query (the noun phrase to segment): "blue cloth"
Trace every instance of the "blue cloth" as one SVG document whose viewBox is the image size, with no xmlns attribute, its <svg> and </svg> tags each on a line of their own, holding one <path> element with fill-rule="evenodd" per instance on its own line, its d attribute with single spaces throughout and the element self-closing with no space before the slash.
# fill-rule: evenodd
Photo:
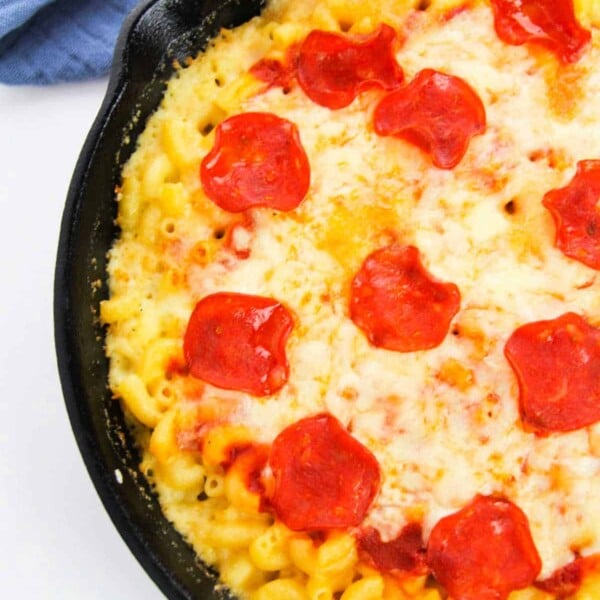
<svg viewBox="0 0 600 600">
<path fill-rule="evenodd" d="M 93 78 L 106 73 L 110 67 L 116 38 L 125 17 L 136 4 L 138 0 L 0 0 L 0 82 L 10 84 L 34 84 L 39 85 Z"/>
</svg>

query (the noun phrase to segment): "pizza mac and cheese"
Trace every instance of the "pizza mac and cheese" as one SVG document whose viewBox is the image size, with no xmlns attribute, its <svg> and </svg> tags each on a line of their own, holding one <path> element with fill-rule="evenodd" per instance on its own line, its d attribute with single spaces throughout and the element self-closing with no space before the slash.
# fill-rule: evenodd
<svg viewBox="0 0 600 600">
<path fill-rule="evenodd" d="M 260 16 L 233 30 L 223 30 L 206 50 L 177 71 L 124 169 L 118 194 L 120 234 L 109 254 L 110 298 L 101 305 L 112 390 L 132 419 L 143 458 L 140 468 L 154 485 L 165 515 L 238 597 L 255 600 L 543 600 L 600 598 L 600 107 L 600 6 L 593 0 L 429 0 L 270 0 Z"/>
</svg>

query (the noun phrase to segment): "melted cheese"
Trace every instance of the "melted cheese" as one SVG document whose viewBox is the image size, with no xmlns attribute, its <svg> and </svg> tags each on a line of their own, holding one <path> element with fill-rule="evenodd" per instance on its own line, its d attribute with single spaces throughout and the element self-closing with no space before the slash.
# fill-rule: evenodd
<svg viewBox="0 0 600 600">
<path fill-rule="evenodd" d="M 461 508 L 477 494 L 505 494 L 526 513 L 543 565 L 542 578 L 573 559 L 574 550 L 584 555 L 600 552 L 600 520 L 596 514 L 600 492 L 600 451 L 594 428 L 540 438 L 521 429 L 518 412 L 516 380 L 503 355 L 504 342 L 518 325 L 574 311 L 600 326 L 600 298 L 596 271 L 563 256 L 553 245 L 554 227 L 541 202 L 544 191 L 564 185 L 572 177 L 577 160 L 600 157 L 600 103 L 588 100 L 600 96 L 600 40 L 594 30 L 594 44 L 575 67 L 562 68 L 522 47 L 506 46 L 494 36 L 490 6 L 478 5 L 443 21 L 428 12 L 412 12 L 393 23 L 404 31 L 405 41 L 396 55 L 409 81 L 422 68 L 434 68 L 466 79 L 486 106 L 488 126 L 485 134 L 474 138 L 463 161 L 452 171 L 436 170 L 424 154 L 402 140 L 375 136 L 369 119 L 380 92 L 367 92 L 346 108 L 334 112 L 311 103 L 298 86 L 285 95 L 278 87 L 261 94 L 238 94 L 237 103 L 217 115 L 246 111 L 269 111 L 296 123 L 311 165 L 311 191 L 298 209 L 288 214 L 262 209 L 252 211 L 253 224 L 238 229 L 234 241 L 250 251 L 248 258 L 238 258 L 212 235 L 240 220 L 215 208 L 201 193 L 196 164 L 212 145 L 213 134 L 201 135 L 194 126 L 207 111 L 197 106 L 197 97 L 215 95 L 215 103 L 225 106 L 213 84 L 215 56 L 224 49 L 240 60 L 224 68 L 228 77 L 243 72 L 269 49 L 260 19 L 223 38 L 204 58 L 177 75 L 124 173 L 125 185 L 134 189 L 150 156 L 165 153 L 158 132 L 166 121 L 182 122 L 190 137 L 190 166 L 177 172 L 190 201 L 168 229 L 151 229 L 149 241 L 143 241 L 143 219 L 127 227 L 111 253 L 111 293 L 132 300 L 144 316 L 112 326 L 106 345 L 112 359 L 111 382 L 114 388 L 139 363 L 136 336 L 150 327 L 158 337 L 167 326 L 181 336 L 196 300 L 223 290 L 276 297 L 293 312 L 297 323 L 286 348 L 291 370 L 288 384 L 272 397 L 262 399 L 205 385 L 200 393 L 205 403 L 215 399 L 227 406 L 227 419 L 251 428 L 260 442 L 270 443 L 284 427 L 304 417 L 327 409 L 376 455 L 383 471 L 383 485 L 366 520 L 392 539 L 407 521 L 422 517 L 426 535 L 440 518 Z M 393 240 L 418 246 L 427 269 L 436 277 L 459 285 L 462 303 L 451 334 L 434 350 L 402 354 L 372 347 L 348 316 L 349 284 L 366 255 Z M 177 505 L 177 496 L 161 485 L 163 507 L 181 530 L 188 533 L 194 517 Z M 271 9 L 283 22 L 288 6 L 281 4 Z M 190 402 L 183 389 L 176 389 L 178 403 Z M 311 14 L 312 4 L 296 8 Z"/>
</svg>

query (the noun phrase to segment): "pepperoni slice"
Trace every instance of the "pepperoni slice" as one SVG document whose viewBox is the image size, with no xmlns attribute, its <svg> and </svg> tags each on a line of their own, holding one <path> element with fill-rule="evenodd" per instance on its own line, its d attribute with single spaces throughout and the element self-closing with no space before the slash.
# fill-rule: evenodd
<svg viewBox="0 0 600 600">
<path fill-rule="evenodd" d="M 207 196 L 223 209 L 230 212 L 240 212 L 253 207 L 267 207 L 287 212 L 297 207 L 304 198 L 310 186 L 310 167 L 295 124 L 270 113 L 249 112 L 230 117 L 217 126 L 214 146 L 201 163 L 200 175 L 203 188 Z"/>
<path fill-rule="evenodd" d="M 323 413 L 299 421 L 282 431 L 274 441 L 269 462 L 274 476 L 274 486 L 271 503 L 278 518 L 289 528 L 295 531 L 303 531 L 353 527 L 361 523 L 379 489 L 380 479 L 379 465 L 372 453 L 350 435 L 333 416 Z"/>
<path fill-rule="evenodd" d="M 578 23 L 576 19 L 572 0 L 492 0 L 495 27 L 498 37 L 506 43 L 513 45 L 519 45 L 529 42 L 540 44 L 553 52 L 565 63 L 573 63 L 579 59 L 591 38 L 591 34 Z"/>
<path fill-rule="evenodd" d="M 459 309 L 460 292 L 454 283 L 442 283 L 431 275 L 421 264 L 417 247 L 393 245 L 378 250 L 369 255 L 354 278 L 351 285 L 350 316 L 354 323 L 365 332 L 370 342 L 375 346 L 401 352 L 409 352 L 429 349 L 440 345 L 447 333 L 452 319 Z"/>
<path fill-rule="evenodd" d="M 430 69 L 426 69 L 419 72 L 410 84 L 387 95 L 378 105 L 374 114 L 374 126 L 376 133 L 382 136 L 392 135 L 406 140 L 430 154 L 434 165 L 444 169 L 450 169 L 456 166 L 466 153 L 471 137 L 485 132 L 486 122 L 485 109 L 478 95 L 463 79 Z"/>
<path fill-rule="evenodd" d="M 554 220 L 556 228 L 555 245 L 566 255 L 596 270 L 600 270 L 600 208 L 598 204 L 600 197 L 600 160 L 585 160 L 578 162 L 576 174 L 566 187 L 550 191 L 543 197 L 543 204 L 550 212 Z"/>
<path fill-rule="evenodd" d="M 591 326 L 581 317 L 574 313 L 566 313 L 556 319 L 525 324 L 514 331 L 506 343 L 504 352 L 517 377 L 519 388 L 519 402 L 522 422 L 536 432 L 543 435 L 552 432 L 563 432 L 575 430 L 592 424 L 600 420 L 600 330 Z"/>
<path fill-rule="evenodd" d="M 377 87 L 389 90 L 397 87 L 403 82 L 403 73 L 394 56 L 394 47 L 396 40 L 396 34 L 393 28 L 382 23 L 377 30 L 370 35 L 351 36 L 322 31 L 312 31 L 305 39 L 300 48 L 298 60 L 298 82 L 309 98 L 318 104 L 333 109 L 338 109 L 349 105 L 362 90 Z"/>
<path fill-rule="evenodd" d="M 234 293 L 218 293 L 206 297 L 198 302 L 190 318 L 184 338 L 184 356 L 191 375 L 217 387 L 242 391 L 258 396 L 269 395 L 279 390 L 288 379 L 289 368 L 285 352 L 285 344 L 293 326 L 293 319 L 287 309 L 274 299 Z"/>
<path fill-rule="evenodd" d="M 406 524 L 397 537 L 387 542 L 383 542 L 377 529 L 370 527 L 360 532 L 357 538 L 359 554 L 364 561 L 380 571 L 387 572 L 399 571 L 417 573 L 426 573 L 426 567 L 425 561 L 426 553 L 423 541 L 421 524 L 415 522 Z"/>
<path fill-rule="evenodd" d="M 445 588 L 453 600 L 505 600 L 512 591 L 527 587 L 533 582 L 541 569 L 541 561 L 531 536 L 527 517 L 516 505 L 502 498 L 478 495 L 471 503 L 461 510 L 442 519 L 433 527 L 428 543 L 427 562 L 436 578 Z"/>
</svg>

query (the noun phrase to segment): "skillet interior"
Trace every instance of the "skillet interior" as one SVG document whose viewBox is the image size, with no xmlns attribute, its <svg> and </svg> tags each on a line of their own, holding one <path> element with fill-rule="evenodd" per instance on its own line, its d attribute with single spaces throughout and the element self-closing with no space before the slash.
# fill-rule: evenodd
<svg viewBox="0 0 600 600">
<path fill-rule="evenodd" d="M 106 97 L 84 145 L 73 175 L 63 216 L 56 266 L 54 297 L 55 337 L 59 371 L 66 405 L 76 439 L 89 473 L 105 507 L 127 545 L 167 597 L 175 599 L 192 598 L 208 600 L 227 596 L 215 589 L 216 577 L 196 562 L 195 555 L 164 517 L 146 481 L 137 470 L 139 459 L 125 425 L 119 404 L 113 400 L 107 387 L 108 364 L 103 351 L 104 330 L 98 322 L 99 302 L 107 297 L 106 254 L 116 236 L 114 190 L 119 181 L 121 168 L 132 152 L 149 115 L 157 108 L 165 88 L 165 83 L 173 72 L 173 61 L 195 55 L 220 28 L 239 25 L 259 13 L 263 0 L 149 0 L 141 3 L 125 24 L 119 39 Z"/>
</svg>

